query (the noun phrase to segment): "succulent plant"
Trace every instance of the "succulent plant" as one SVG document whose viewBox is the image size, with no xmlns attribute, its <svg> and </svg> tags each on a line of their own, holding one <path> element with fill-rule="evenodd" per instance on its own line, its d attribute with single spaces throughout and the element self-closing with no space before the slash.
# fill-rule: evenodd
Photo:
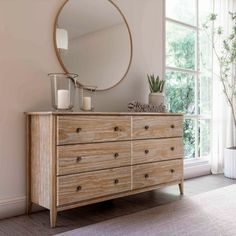
<svg viewBox="0 0 236 236">
<path fill-rule="evenodd" d="M 162 93 L 164 88 L 165 82 L 164 80 L 161 80 L 159 76 L 156 76 L 155 78 L 154 74 L 151 75 L 147 74 L 147 76 L 149 84 L 150 92 L 153 93 Z"/>
</svg>

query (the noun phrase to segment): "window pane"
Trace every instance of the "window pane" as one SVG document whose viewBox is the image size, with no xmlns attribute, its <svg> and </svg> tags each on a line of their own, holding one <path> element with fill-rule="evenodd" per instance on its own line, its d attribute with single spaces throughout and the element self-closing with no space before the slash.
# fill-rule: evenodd
<svg viewBox="0 0 236 236">
<path fill-rule="evenodd" d="M 194 25 L 196 24 L 196 0 L 166 0 L 166 15 L 169 19 L 170 18 L 189 24 Z"/>
<path fill-rule="evenodd" d="M 199 98 L 198 105 L 198 110 L 199 114 L 210 114 L 211 110 L 211 102 L 212 104 L 211 98 L 212 92 L 211 94 L 212 88 L 212 80 L 211 75 L 212 74 L 204 72 L 206 73 L 202 73 L 199 77 L 199 88 L 198 95 L 199 93 L 198 100 Z"/>
<path fill-rule="evenodd" d="M 206 21 L 206 20 L 208 17 L 213 11 L 213 0 L 198 0 L 199 4 L 199 27 L 203 27 L 202 26 Z"/>
<path fill-rule="evenodd" d="M 211 71 L 212 69 L 212 40 L 210 36 L 204 31 L 200 31 L 199 36 L 199 41 L 200 59 L 200 71 Z"/>
<path fill-rule="evenodd" d="M 190 69 L 195 69 L 195 47 L 196 35 L 196 31 L 176 24 L 175 23 L 167 22 L 166 25 L 166 62 L 167 66 L 183 68 Z"/>
<path fill-rule="evenodd" d="M 184 122 L 184 153 L 185 159 L 194 158 L 195 156 L 195 137 L 196 123 L 194 119 L 186 119 Z"/>
<path fill-rule="evenodd" d="M 198 138 L 199 136 L 198 145 L 198 156 L 201 157 L 205 157 L 209 156 L 210 152 L 210 124 L 211 124 L 210 120 L 199 120 L 199 124 L 198 133 L 199 133 Z"/>
<path fill-rule="evenodd" d="M 178 72 L 172 71 L 167 71 L 166 76 L 166 82 L 165 89 L 167 100 L 169 106 L 169 110 L 172 112 L 180 112 L 190 114 L 194 114 L 195 112 L 195 79 L 194 75 L 187 73 Z"/>
</svg>

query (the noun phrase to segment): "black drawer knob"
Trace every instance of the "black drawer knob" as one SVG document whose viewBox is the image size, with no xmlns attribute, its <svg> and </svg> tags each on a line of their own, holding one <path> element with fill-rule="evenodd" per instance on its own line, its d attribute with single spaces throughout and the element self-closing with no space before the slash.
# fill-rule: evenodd
<svg viewBox="0 0 236 236">
<path fill-rule="evenodd" d="M 118 178 L 117 180 L 116 178 L 114 181 L 114 184 L 118 184 L 119 182 Z"/>
<path fill-rule="evenodd" d="M 149 174 L 146 174 L 144 175 L 145 179 L 149 178 Z"/>
<path fill-rule="evenodd" d="M 119 131 L 119 127 L 117 125 L 115 128 L 114 126 L 114 131 Z"/>
<path fill-rule="evenodd" d="M 145 125 L 144 129 L 145 127 L 145 130 L 147 130 L 149 129 L 149 125 Z"/>
<path fill-rule="evenodd" d="M 170 172 L 173 173 L 176 171 L 173 169 L 171 169 Z"/>
<path fill-rule="evenodd" d="M 174 147 L 171 147 L 171 151 L 174 151 Z"/>
<path fill-rule="evenodd" d="M 146 149 L 145 152 L 145 154 L 148 154 L 149 152 L 150 151 Z"/>
<path fill-rule="evenodd" d="M 119 153 L 114 153 L 114 157 L 117 158 L 119 155 Z"/>
<path fill-rule="evenodd" d="M 76 131 L 77 133 L 81 132 L 82 129 L 81 128 L 77 128 Z"/>
<path fill-rule="evenodd" d="M 174 129 L 175 127 L 175 125 L 171 125 L 171 128 Z"/>
<path fill-rule="evenodd" d="M 76 160 L 78 162 L 80 162 L 82 159 L 81 155 L 80 157 L 79 155 Z"/>
<path fill-rule="evenodd" d="M 79 191 L 83 188 L 80 186 L 79 186 L 77 187 L 77 191 Z"/>
</svg>

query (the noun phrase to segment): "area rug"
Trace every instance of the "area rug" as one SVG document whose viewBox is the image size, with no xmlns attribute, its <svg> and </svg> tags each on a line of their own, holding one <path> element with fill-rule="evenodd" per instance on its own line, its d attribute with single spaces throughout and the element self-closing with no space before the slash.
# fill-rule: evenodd
<svg viewBox="0 0 236 236">
<path fill-rule="evenodd" d="M 64 236 L 130 236 L 182 236 L 236 236 L 236 184 L 194 196 L 190 198 L 184 197 L 178 201 L 136 213 L 120 217 L 114 218 L 110 220 L 79 228 L 74 230 L 57 235 Z"/>
</svg>

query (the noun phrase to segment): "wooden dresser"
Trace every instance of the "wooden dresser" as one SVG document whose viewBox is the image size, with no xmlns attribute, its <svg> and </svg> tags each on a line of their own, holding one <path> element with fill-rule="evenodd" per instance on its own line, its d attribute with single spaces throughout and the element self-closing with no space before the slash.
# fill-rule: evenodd
<svg viewBox="0 0 236 236">
<path fill-rule="evenodd" d="M 183 129 L 183 118 L 182 114 L 162 113 L 105 113 L 97 112 L 89 113 L 69 112 L 65 113 L 51 112 L 28 112 L 27 117 L 27 130 L 28 168 L 27 213 L 31 212 L 32 202 L 50 210 L 51 228 L 56 226 L 57 212 L 89 204 L 147 191 L 171 184 L 179 184 L 180 194 L 183 194 L 183 145 L 182 141 Z"/>
</svg>

